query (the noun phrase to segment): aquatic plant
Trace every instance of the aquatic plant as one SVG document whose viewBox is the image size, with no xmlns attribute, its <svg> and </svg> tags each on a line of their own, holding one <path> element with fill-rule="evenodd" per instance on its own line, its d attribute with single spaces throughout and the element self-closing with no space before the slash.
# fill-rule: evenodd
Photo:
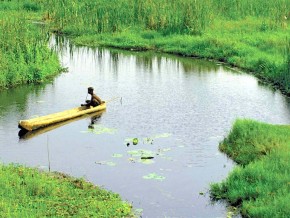
<svg viewBox="0 0 290 218">
<path fill-rule="evenodd" d="M 212 24 L 214 20 L 221 17 L 228 19 L 243 19 L 249 16 L 259 17 L 265 19 L 264 24 L 272 28 L 283 24 L 285 15 L 288 17 L 289 1 L 283 0 L 274 1 L 273 0 L 265 2 L 261 0 L 249 0 L 245 1 L 237 0 L 233 1 L 229 0 L 224 1 L 208 0 L 201 1 L 181 0 L 170 1 L 166 0 L 118 0 L 108 1 L 102 0 L 94 1 L 86 0 L 82 1 L 70 0 L 65 0 L 61 1 L 55 0 L 51 0 L 46 5 L 47 12 L 54 20 L 57 28 L 61 31 L 79 34 L 114 32 L 118 32 L 128 28 L 135 27 L 158 31 L 164 34 L 200 34 L 204 31 Z M 268 17 L 273 17 L 268 23 Z"/>
<path fill-rule="evenodd" d="M 58 58 L 55 52 L 51 51 L 48 47 L 48 42 L 47 31 L 43 28 L 39 28 L 29 20 L 31 18 L 26 10 L 32 10 L 33 5 L 28 6 L 28 3 L 16 1 L 2 1 L 0 8 L 0 73 L 0 89 L 19 84 L 37 82 L 41 82 L 49 77 L 58 73 L 61 69 Z"/>
<path fill-rule="evenodd" d="M 232 130 L 229 135 L 220 145 L 220 149 L 242 166 L 236 167 L 230 174 L 226 180 L 220 183 L 211 185 L 211 194 L 213 199 L 226 199 L 231 205 L 239 207 L 242 214 L 251 217 L 287 217 L 289 214 L 289 191 L 290 169 L 289 161 L 290 155 L 290 126 L 272 125 L 266 124 L 249 120 L 238 120 L 234 125 Z"/>
<path fill-rule="evenodd" d="M 154 180 L 163 181 L 166 177 L 159 175 L 156 173 L 151 173 L 142 177 L 145 179 L 152 180 Z"/>
</svg>

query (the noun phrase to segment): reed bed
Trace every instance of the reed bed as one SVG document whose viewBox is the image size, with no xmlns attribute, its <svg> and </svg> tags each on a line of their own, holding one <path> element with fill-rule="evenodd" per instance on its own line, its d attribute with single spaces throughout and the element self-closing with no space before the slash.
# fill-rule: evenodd
<svg viewBox="0 0 290 218">
<path fill-rule="evenodd" d="M 221 18 L 228 19 L 242 19 L 249 16 L 264 18 L 267 25 L 274 27 L 283 25 L 285 19 L 289 14 L 290 3 L 286 0 L 280 0 L 276 1 L 272 0 L 266 2 L 262 0 L 205 0 L 114 0 L 110 1 L 102 0 L 93 1 L 87 0 L 80 1 L 74 0 L 50 0 L 47 6 L 49 16 L 53 17 L 59 28 L 73 27 L 80 32 L 89 30 L 97 33 L 121 31 L 125 28 L 132 27 L 139 27 L 152 30 L 156 30 L 165 34 L 179 33 L 186 34 L 200 34 L 216 20 Z"/>
<path fill-rule="evenodd" d="M 290 1 L 284 0 L 270 1 L 254 0 L 151 0 L 114 0 L 110 1 L 102 0 L 93 1 L 87 0 L 80 1 L 74 0 L 52 0 L 44 4 L 46 12 L 45 18 L 51 21 L 55 31 L 75 36 L 75 42 L 84 45 L 102 45 L 122 48 L 147 49 L 151 49 L 191 56 L 195 56 L 216 59 L 255 73 L 256 76 L 280 89 L 290 96 L 290 80 L 288 71 L 289 67 L 288 57 L 289 55 L 288 42 L 285 37 L 290 34 L 289 24 L 290 16 Z"/>
<path fill-rule="evenodd" d="M 8 3 L 5 1 L 0 3 L 0 73 L 0 89 L 25 83 L 39 82 L 50 76 L 60 72 L 60 66 L 57 55 L 48 48 L 48 42 L 47 31 L 42 31 L 34 24 L 29 20 L 25 8 L 28 10 L 37 10 L 37 5 L 35 8 L 33 5 L 26 2 L 18 3 L 15 1 Z M 19 10 L 24 10 L 20 14 Z"/>
</svg>

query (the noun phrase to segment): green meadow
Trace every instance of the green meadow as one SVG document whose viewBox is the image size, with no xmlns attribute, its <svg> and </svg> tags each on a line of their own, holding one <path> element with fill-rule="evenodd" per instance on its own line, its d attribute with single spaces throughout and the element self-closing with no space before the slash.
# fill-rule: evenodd
<svg viewBox="0 0 290 218">
<path fill-rule="evenodd" d="M 76 179 L 60 173 L 49 173 L 41 172 L 37 169 L 32 169 L 17 165 L 11 165 L 5 166 L 1 164 L 0 167 L 0 217 L 133 217 L 132 211 L 132 207 L 129 203 L 122 201 L 119 195 L 99 188 L 81 179 Z"/>
<path fill-rule="evenodd" d="M 290 199 L 289 191 L 290 171 L 289 158 L 290 160 L 290 126 L 276 125 L 272 125 L 249 120 L 237 120 L 234 125 L 228 137 L 221 142 L 219 147 L 221 151 L 226 153 L 232 159 L 239 164 L 229 175 L 228 178 L 220 183 L 211 185 L 211 195 L 214 200 L 225 199 L 232 205 L 239 208 L 242 215 L 246 217 L 267 217 L 271 218 L 276 217 L 278 218 L 289 217 L 290 211 L 289 203 Z"/>
</svg>

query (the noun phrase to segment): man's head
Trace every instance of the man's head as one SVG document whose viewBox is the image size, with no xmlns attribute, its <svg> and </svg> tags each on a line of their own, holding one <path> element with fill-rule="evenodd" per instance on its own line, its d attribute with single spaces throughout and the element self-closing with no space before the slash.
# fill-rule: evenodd
<svg viewBox="0 0 290 218">
<path fill-rule="evenodd" d="M 88 92 L 89 94 L 93 94 L 94 89 L 92 88 L 94 87 L 88 87 Z"/>
</svg>

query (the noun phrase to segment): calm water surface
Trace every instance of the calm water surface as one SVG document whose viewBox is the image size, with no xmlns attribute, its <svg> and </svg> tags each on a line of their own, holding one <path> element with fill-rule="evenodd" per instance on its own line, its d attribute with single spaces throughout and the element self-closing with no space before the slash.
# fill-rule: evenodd
<svg viewBox="0 0 290 218">
<path fill-rule="evenodd" d="M 211 204 L 208 194 L 209 183 L 223 180 L 233 168 L 233 163 L 218 151 L 218 144 L 228 133 L 235 119 L 240 118 L 250 118 L 271 123 L 280 124 L 290 123 L 290 101 L 277 92 L 260 85 L 253 76 L 238 73 L 212 62 L 151 53 L 134 53 L 103 49 L 76 48 L 65 43 L 57 48 L 64 67 L 68 67 L 69 71 L 60 75 L 49 84 L 38 86 L 26 86 L 0 92 L 0 160 L 4 163 L 14 162 L 48 170 L 48 148 L 50 155 L 51 170 L 64 172 L 77 177 L 82 177 L 109 190 L 119 193 L 123 199 L 132 203 L 135 208 L 143 209 L 142 217 L 226 217 L 227 210 L 225 204 Z M 120 97 L 116 100 L 109 102 L 105 112 L 75 120 L 59 127 L 42 133 L 37 132 L 33 135 L 28 135 L 19 140 L 17 124 L 19 120 L 61 111 L 77 106 L 85 100 L 88 86 L 93 86 L 100 97 L 105 100 Z M 138 145 L 133 145 L 132 138 L 138 138 Z M 155 158 L 147 160 L 141 159 L 142 156 Z"/>
</svg>

